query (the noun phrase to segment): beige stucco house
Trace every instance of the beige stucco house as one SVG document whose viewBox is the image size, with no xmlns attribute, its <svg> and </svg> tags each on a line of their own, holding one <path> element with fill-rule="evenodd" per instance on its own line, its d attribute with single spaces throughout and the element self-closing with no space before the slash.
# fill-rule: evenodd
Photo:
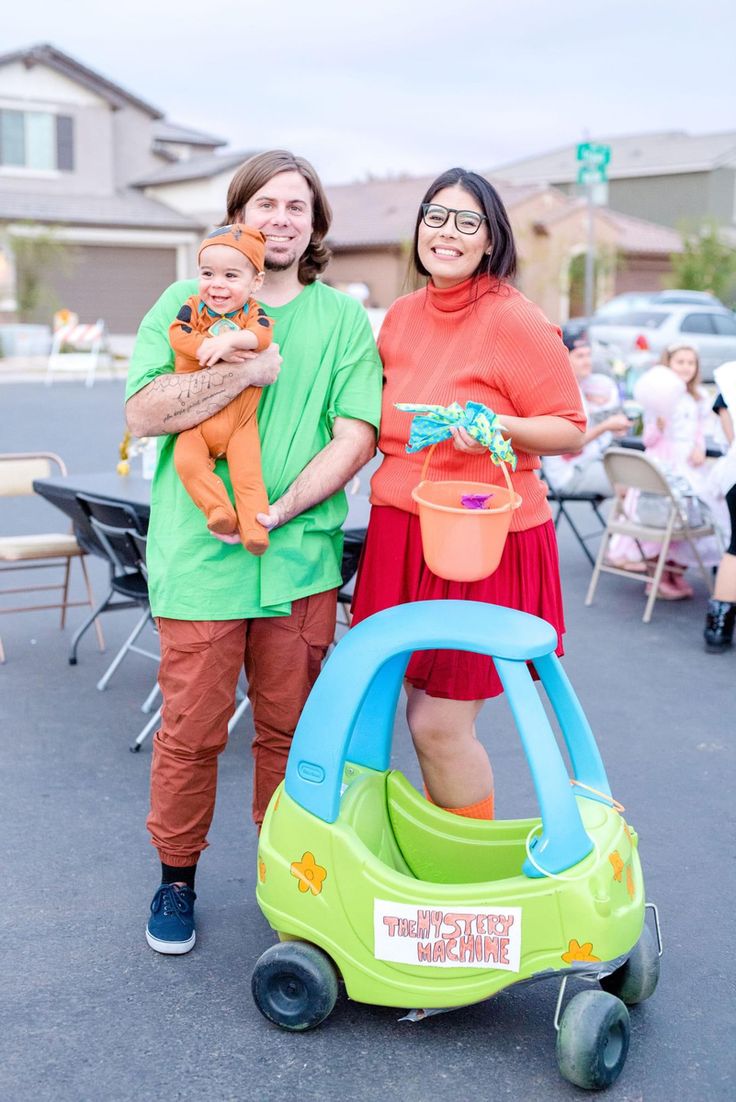
<svg viewBox="0 0 736 1102">
<path fill-rule="evenodd" d="M 736 226 L 736 131 L 690 134 L 682 130 L 609 136 L 597 139 L 597 144 L 609 146 L 611 153 L 608 168 L 608 205 L 617 211 L 665 225 L 676 226 L 684 220 L 699 224 L 708 217 L 725 226 Z M 577 193 L 576 179 L 578 170 L 577 147 L 573 144 L 497 166 L 489 171 L 494 176 L 518 185 L 555 186 L 572 197 Z"/>
<path fill-rule="evenodd" d="M 103 318 L 111 334 L 133 334 L 145 311 L 170 281 L 193 274 L 197 244 L 204 231 L 222 219 L 229 180 L 248 152 L 222 152 L 223 140 L 167 121 L 161 111 L 48 44 L 0 56 L 0 323 L 17 315 L 12 239 L 47 232 L 68 247 L 64 263 L 50 266 L 44 274 L 55 304 L 73 309 L 85 322 Z M 368 307 L 384 308 L 412 287 L 408 252 L 419 202 L 432 178 L 400 177 L 327 187 L 335 218 L 328 240 L 334 254 L 324 278 L 361 296 Z M 520 253 L 519 287 L 557 323 L 580 311 L 580 261 L 588 242 L 588 211 L 574 195 L 533 177 L 512 181 L 491 174 L 509 211 Z M 596 298 L 600 303 L 619 290 L 660 288 L 672 253 L 682 247 L 674 229 L 597 207 L 593 215 L 598 264 Z M 49 321 L 51 308 L 41 303 L 37 320 Z"/>
<path fill-rule="evenodd" d="M 38 320 L 49 321 L 49 301 L 73 309 L 87 322 L 103 317 L 112 333 L 134 332 L 143 313 L 168 282 L 191 271 L 191 253 L 203 229 L 197 219 L 130 186 L 132 182 L 177 160 L 210 153 L 225 143 L 221 139 L 169 123 L 162 112 L 52 46 L 42 45 L 0 56 L 0 320 L 13 318 L 16 312 L 13 237 L 47 234 L 68 246 L 63 264 L 43 273 L 51 294 L 40 307 Z"/>
<path fill-rule="evenodd" d="M 335 218 L 328 240 L 334 252 L 326 277 L 336 285 L 366 284 L 368 305 L 384 307 L 413 287 L 410 271 L 410 247 L 419 203 L 432 178 L 407 178 L 376 180 L 328 188 Z M 536 185 L 516 185 L 493 179 L 509 214 L 520 256 L 518 286 L 557 323 L 580 311 L 582 303 L 576 301 L 575 260 L 586 252 L 588 239 L 588 206 L 554 188 Z M 602 261 L 598 270 L 596 299 L 601 302 L 624 289 L 659 289 L 670 267 L 669 256 L 682 248 L 680 237 L 674 230 L 596 207 L 593 214 L 595 244 Z"/>
</svg>

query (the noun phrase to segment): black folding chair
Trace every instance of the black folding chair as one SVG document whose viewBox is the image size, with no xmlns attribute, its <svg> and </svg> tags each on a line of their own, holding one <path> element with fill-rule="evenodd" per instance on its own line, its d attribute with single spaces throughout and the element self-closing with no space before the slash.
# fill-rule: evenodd
<svg viewBox="0 0 736 1102">
<path fill-rule="evenodd" d="M 542 476 L 547 487 L 547 500 L 558 508 L 553 513 L 554 526 L 557 531 L 562 516 L 564 517 L 588 560 L 592 566 L 596 561 L 586 542 L 599 537 L 606 526 L 606 520 L 599 509 L 607 499 L 604 495 L 592 492 L 567 493 L 563 490 L 555 490 L 545 475 L 542 466 Z M 587 504 L 591 509 L 599 524 L 599 528 L 589 534 L 583 534 L 575 522 L 567 506 L 576 504 Z"/>
<path fill-rule="evenodd" d="M 347 629 L 350 625 L 350 605 L 352 601 L 352 583 L 356 574 L 366 533 L 366 529 L 353 529 L 344 531 L 344 540 L 343 555 L 341 567 L 342 585 L 338 593 L 338 610 L 342 611 L 343 618 L 340 622 Z M 131 752 L 139 752 L 146 739 L 152 734 L 160 720 L 161 712 L 160 707 L 151 717 L 130 747 Z M 248 696 L 239 688 L 237 693 L 240 697 L 228 725 L 228 731 L 231 731 L 249 706 Z M 140 548 L 144 547 L 145 538 L 130 531 L 129 536 Z M 141 710 L 147 711 L 146 705 L 156 696 L 153 692 Z"/>
<path fill-rule="evenodd" d="M 354 581 L 366 535 L 366 529 L 349 529 L 344 531 L 343 557 L 341 567 L 342 584 L 337 596 L 338 624 L 349 629 L 351 622 L 351 615 L 350 608 L 353 597 Z M 338 640 L 336 632 L 335 642 Z"/>
<path fill-rule="evenodd" d="M 80 492 L 75 497 L 88 521 L 91 532 L 109 564 L 109 591 L 101 603 L 78 630 L 73 638 L 69 662 L 75 665 L 77 647 L 82 636 L 97 616 L 103 612 L 125 609 L 138 608 L 142 613 L 134 628 L 97 685 L 99 690 L 104 690 L 127 653 L 132 651 L 158 662 L 160 656 L 135 644 L 147 624 L 152 622 L 149 601 L 147 579 L 141 565 L 141 556 L 130 534 L 143 535 L 133 507 Z"/>
</svg>

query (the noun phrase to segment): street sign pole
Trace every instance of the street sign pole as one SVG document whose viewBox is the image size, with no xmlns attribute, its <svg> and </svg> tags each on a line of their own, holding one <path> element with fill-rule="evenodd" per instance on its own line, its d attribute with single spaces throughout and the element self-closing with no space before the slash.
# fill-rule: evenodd
<svg viewBox="0 0 736 1102">
<path fill-rule="evenodd" d="M 594 309 L 594 276 L 596 251 L 594 207 L 593 200 L 593 182 L 589 181 L 586 185 L 587 201 L 587 245 L 585 257 L 584 290 L 584 313 L 586 317 L 590 317 Z"/>
<path fill-rule="evenodd" d="M 585 259 L 584 286 L 584 311 L 587 318 L 594 311 L 594 287 L 596 244 L 595 238 L 594 191 L 597 184 L 604 183 L 607 179 L 607 167 L 610 160 L 610 147 L 586 142 L 577 146 L 577 159 L 579 163 L 577 182 L 585 187 L 587 211 L 587 241 Z"/>
</svg>

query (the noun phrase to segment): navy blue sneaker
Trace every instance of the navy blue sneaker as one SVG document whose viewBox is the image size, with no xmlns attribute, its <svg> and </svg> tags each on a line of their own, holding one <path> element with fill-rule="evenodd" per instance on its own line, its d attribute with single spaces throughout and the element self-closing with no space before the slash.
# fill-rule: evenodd
<svg viewBox="0 0 736 1102">
<path fill-rule="evenodd" d="M 194 904 L 197 894 L 188 886 L 162 883 L 155 893 L 150 907 L 151 913 L 146 929 L 146 939 L 150 947 L 159 953 L 174 955 L 187 953 L 193 948 L 196 938 L 194 919 Z"/>
</svg>

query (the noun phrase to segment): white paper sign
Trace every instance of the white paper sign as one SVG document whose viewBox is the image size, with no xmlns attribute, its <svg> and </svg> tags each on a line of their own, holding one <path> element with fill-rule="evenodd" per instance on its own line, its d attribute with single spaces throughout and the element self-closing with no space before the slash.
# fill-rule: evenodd
<svg viewBox="0 0 736 1102">
<path fill-rule="evenodd" d="M 520 965 L 522 909 L 513 907 L 479 910 L 461 905 L 429 904 L 422 906 L 404 904 L 374 899 L 374 955 L 376 959 L 429 967 L 501 969 L 518 973 Z"/>
</svg>

